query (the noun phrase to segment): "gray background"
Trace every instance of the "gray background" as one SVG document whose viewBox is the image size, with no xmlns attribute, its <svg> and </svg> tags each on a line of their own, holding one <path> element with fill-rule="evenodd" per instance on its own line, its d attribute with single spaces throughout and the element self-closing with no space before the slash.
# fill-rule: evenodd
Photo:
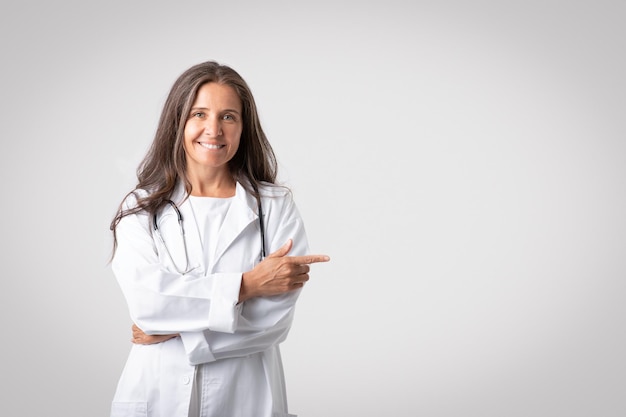
<svg viewBox="0 0 626 417">
<path fill-rule="evenodd" d="M 313 252 L 330 254 L 333 262 L 316 266 L 300 301 L 294 328 L 283 348 L 291 411 L 307 417 L 341 416 L 626 416 L 626 308 L 625 81 L 626 7 L 619 1 L 248 1 L 40 1 L 5 3 L 0 7 L 1 87 L 2 262 L 1 301 L 3 415 L 105 416 L 130 345 L 126 305 L 107 264 L 111 241 L 108 225 L 122 196 L 135 184 L 134 172 L 152 138 L 163 101 L 174 79 L 189 66 L 212 58 L 235 67 L 249 82 L 280 163 L 280 179 L 291 185 L 306 223 Z"/>
</svg>

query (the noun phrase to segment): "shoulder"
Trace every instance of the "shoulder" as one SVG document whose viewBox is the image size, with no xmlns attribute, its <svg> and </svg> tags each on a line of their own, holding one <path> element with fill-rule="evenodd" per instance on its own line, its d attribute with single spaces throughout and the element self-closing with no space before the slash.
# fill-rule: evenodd
<svg viewBox="0 0 626 417">
<path fill-rule="evenodd" d="M 292 190 L 288 187 L 283 185 L 271 184 L 263 183 L 259 190 L 261 195 L 262 207 L 268 218 L 276 221 L 280 224 L 284 225 L 300 222 L 300 213 L 296 204 Z"/>
<path fill-rule="evenodd" d="M 132 209 L 136 207 L 139 201 L 149 196 L 151 194 L 147 190 L 143 189 L 135 189 L 127 194 L 122 201 L 122 205 L 124 209 Z"/>
<path fill-rule="evenodd" d="M 259 188 L 259 192 L 262 198 L 267 198 L 288 199 L 292 200 L 293 196 L 291 190 L 287 186 L 283 185 L 262 182 Z"/>
<path fill-rule="evenodd" d="M 262 182 L 258 184 L 258 189 L 261 199 L 262 210 L 267 214 L 272 213 L 291 213 L 295 211 L 295 205 L 291 189 L 285 185 Z M 240 183 L 238 185 L 245 195 L 246 201 L 250 208 L 255 211 L 258 203 L 251 190 L 252 186 L 246 187 L 246 183 Z"/>
<path fill-rule="evenodd" d="M 280 201 L 291 201 L 293 198 L 292 193 L 289 187 L 285 185 L 266 182 L 260 182 L 258 185 L 258 192 L 263 202 L 273 203 Z M 253 190 L 255 188 L 247 181 L 238 181 L 237 186 L 239 192 L 246 195 L 250 202 L 254 202 L 256 206 L 256 201 Z"/>
<path fill-rule="evenodd" d="M 282 185 L 266 183 L 262 183 L 259 188 L 259 192 L 261 195 L 261 199 L 263 207 L 267 207 L 268 211 L 281 212 L 286 214 L 297 211 L 293 193 L 289 187 Z"/>
</svg>

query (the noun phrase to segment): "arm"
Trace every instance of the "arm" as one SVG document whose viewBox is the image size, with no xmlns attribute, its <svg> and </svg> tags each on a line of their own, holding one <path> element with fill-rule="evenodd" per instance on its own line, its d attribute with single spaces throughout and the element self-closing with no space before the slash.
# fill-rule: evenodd
<svg viewBox="0 0 626 417">
<path fill-rule="evenodd" d="M 205 362 L 215 360 L 212 351 L 218 356 L 232 354 L 237 356 L 265 349 L 269 346 L 283 340 L 291 323 L 293 306 L 303 284 L 308 279 L 309 263 L 329 260 L 327 256 L 285 256 L 289 253 L 302 254 L 308 250 L 303 226 L 293 202 L 289 199 L 271 214 L 272 222 L 268 222 L 268 243 L 274 247 L 283 238 L 289 242 L 267 258 L 253 269 L 245 273 L 218 274 L 206 276 L 189 274 L 183 276 L 168 271 L 161 267 L 154 242 L 150 233 L 148 216 L 139 214 L 125 218 L 118 228 L 119 244 L 113 266 L 128 303 L 135 324 L 133 342 L 143 344 L 158 343 L 180 334 L 191 358 L 196 357 L 196 362 Z M 239 315 L 233 322 L 235 326 L 230 332 L 237 332 L 236 336 L 228 336 L 223 329 L 212 327 L 207 319 L 207 313 L 216 303 L 211 304 L 211 287 L 224 278 L 237 280 L 236 295 L 231 294 L 231 305 L 238 304 L 235 312 Z M 293 245 L 288 237 L 296 237 Z M 148 329 L 144 334 L 139 328 Z"/>
<path fill-rule="evenodd" d="M 293 242 L 279 248 L 251 271 L 244 273 L 240 296 L 243 301 L 235 332 L 231 334 L 221 332 L 207 331 L 200 333 L 180 333 L 191 364 L 196 364 L 226 358 L 243 356 L 262 351 L 283 341 L 287 336 L 293 320 L 295 305 L 303 284 L 308 279 L 309 263 L 329 261 L 326 255 L 304 255 L 309 251 L 303 223 L 289 195 L 278 208 L 274 207 L 273 212 L 268 211 L 267 232 L 268 247 L 273 250 L 286 241 Z M 280 276 L 277 272 L 285 267 L 294 269 L 302 278 L 292 282 L 293 289 L 287 290 L 288 284 L 284 287 L 285 291 L 278 294 L 266 293 L 262 291 L 278 283 L 268 278 Z"/>
<path fill-rule="evenodd" d="M 286 244 L 267 258 L 251 271 L 243 274 L 239 302 L 249 300 L 248 307 L 253 303 L 252 298 L 267 297 L 272 301 L 264 306 L 255 306 L 266 317 L 279 299 L 275 296 L 300 289 L 309 278 L 310 263 L 327 261 L 329 257 L 322 255 L 311 255 L 295 257 L 285 257 L 294 243 L 290 240 Z M 177 333 L 162 335 L 149 335 L 143 332 L 137 325 L 133 324 L 132 329 L 132 342 L 139 344 L 156 344 L 181 335 Z M 241 332 L 247 327 L 250 334 L 254 338 L 255 324 L 250 321 L 245 322 L 245 315 L 242 315 L 241 323 L 238 327 Z M 271 339 L 270 332 L 265 332 L 264 337 Z M 263 304 L 259 298 L 255 304 Z M 277 323 L 272 323 L 271 327 L 276 327 Z"/>
<path fill-rule="evenodd" d="M 241 278 L 241 272 L 212 274 L 207 276 L 199 269 L 184 275 L 168 270 L 160 257 L 154 240 L 152 236 L 150 218 L 145 212 L 124 217 L 116 227 L 118 245 L 112 263 L 112 269 L 126 299 L 131 319 L 148 334 L 167 334 L 185 331 L 199 331 L 210 328 L 220 330 L 232 323 L 238 313 L 236 306 Z M 127 207 L 133 204 L 132 198 L 124 205 Z"/>
</svg>

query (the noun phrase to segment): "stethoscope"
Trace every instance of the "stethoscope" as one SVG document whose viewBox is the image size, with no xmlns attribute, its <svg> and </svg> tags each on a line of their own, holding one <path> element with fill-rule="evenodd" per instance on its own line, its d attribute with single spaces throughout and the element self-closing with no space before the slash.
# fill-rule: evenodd
<svg viewBox="0 0 626 417">
<path fill-rule="evenodd" d="M 162 236 L 158 227 L 157 215 L 156 211 L 153 216 L 153 226 L 155 234 L 157 235 L 163 246 L 169 259 L 177 272 L 183 276 L 195 268 L 189 268 L 189 261 L 185 235 L 183 225 L 183 217 L 178 207 L 173 201 L 168 199 L 169 200 L 164 201 L 172 207 L 176 214 L 183 245 L 185 256 L 185 269 L 179 269 L 170 252 Z M 260 261 L 266 257 L 265 242 L 265 235 L 263 215 L 260 198 L 257 198 L 258 208 L 258 214 L 260 230 L 261 248 Z"/>
</svg>

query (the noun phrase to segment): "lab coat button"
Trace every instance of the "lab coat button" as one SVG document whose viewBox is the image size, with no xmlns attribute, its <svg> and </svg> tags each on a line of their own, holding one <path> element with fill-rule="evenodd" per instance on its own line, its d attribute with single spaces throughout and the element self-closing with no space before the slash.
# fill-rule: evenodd
<svg viewBox="0 0 626 417">
<path fill-rule="evenodd" d="M 189 376 L 185 376 L 181 377 L 181 380 L 182 384 L 187 385 L 190 383 L 190 379 Z"/>
</svg>

